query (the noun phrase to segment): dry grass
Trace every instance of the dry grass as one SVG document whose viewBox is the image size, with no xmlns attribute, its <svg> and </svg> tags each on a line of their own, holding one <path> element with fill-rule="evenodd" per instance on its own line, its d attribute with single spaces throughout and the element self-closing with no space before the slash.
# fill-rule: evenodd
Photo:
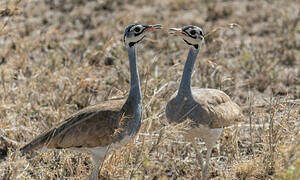
<svg viewBox="0 0 300 180">
<path fill-rule="evenodd" d="M 70 152 L 66 150 L 39 152 L 23 157 L 16 150 L 37 135 L 63 120 L 67 116 L 86 106 L 117 97 L 124 97 L 128 94 L 129 82 L 128 59 L 121 40 L 125 26 L 135 21 L 152 24 L 157 23 L 163 24 L 166 28 L 192 24 L 201 26 L 206 33 L 219 29 L 206 38 L 206 45 L 197 62 L 192 82 L 194 86 L 221 89 L 230 95 L 244 110 L 244 117 L 241 124 L 224 130 L 223 134 L 212 154 L 211 173 L 209 177 L 219 179 L 299 179 L 300 157 L 299 115 L 300 81 L 299 71 L 300 47 L 299 2 L 291 0 L 263 1 L 205 1 L 167 0 L 163 1 L 105 0 L 92 1 L 76 0 L 40 1 L 0 0 L 0 155 L 8 154 L 7 158 L 0 161 L 0 179 L 52 179 L 71 178 L 81 179 L 90 172 L 90 159 L 87 154 Z M 110 179 L 196 179 L 201 176 L 200 169 L 196 162 L 195 153 L 191 147 L 179 134 L 180 128 L 170 127 L 165 121 L 164 109 L 167 101 L 178 86 L 188 48 L 180 39 L 171 37 L 164 31 L 153 34 L 140 45 L 138 64 L 142 83 L 144 110 L 142 127 L 134 142 L 121 149 L 109 154 L 101 170 L 101 176 Z M 229 24 L 239 24 L 238 28 L 223 28 Z M 203 145 L 199 142 L 199 150 L 205 152 Z"/>
</svg>

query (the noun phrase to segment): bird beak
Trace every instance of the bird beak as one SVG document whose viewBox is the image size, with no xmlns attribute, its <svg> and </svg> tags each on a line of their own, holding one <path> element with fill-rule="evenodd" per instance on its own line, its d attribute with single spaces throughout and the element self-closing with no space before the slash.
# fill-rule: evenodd
<svg viewBox="0 0 300 180">
<path fill-rule="evenodd" d="M 169 30 L 170 32 L 169 33 L 174 35 L 178 35 L 181 36 L 186 34 L 179 28 L 170 28 Z"/>
<path fill-rule="evenodd" d="M 156 25 L 148 25 L 146 31 L 150 32 L 156 30 L 162 29 L 162 25 L 158 24 L 154 24 Z"/>
</svg>

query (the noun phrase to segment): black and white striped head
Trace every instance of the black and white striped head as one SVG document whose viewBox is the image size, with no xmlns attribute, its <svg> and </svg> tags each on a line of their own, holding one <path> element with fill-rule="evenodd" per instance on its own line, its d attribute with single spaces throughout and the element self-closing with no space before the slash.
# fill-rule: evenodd
<svg viewBox="0 0 300 180">
<path fill-rule="evenodd" d="M 202 29 L 196 26 L 190 25 L 189 26 L 185 26 L 181 28 L 172 28 L 168 29 L 172 32 L 170 33 L 181 36 L 185 42 L 189 45 L 193 46 L 196 49 L 202 48 L 201 47 L 204 41 L 204 35 Z"/>
<path fill-rule="evenodd" d="M 124 35 L 124 42 L 126 46 L 127 47 L 131 47 L 140 42 L 148 33 L 158 29 L 161 29 L 162 27 L 162 26 L 158 24 L 154 25 L 144 25 L 139 23 L 135 23 L 128 26 L 127 27 L 125 30 Z"/>
</svg>

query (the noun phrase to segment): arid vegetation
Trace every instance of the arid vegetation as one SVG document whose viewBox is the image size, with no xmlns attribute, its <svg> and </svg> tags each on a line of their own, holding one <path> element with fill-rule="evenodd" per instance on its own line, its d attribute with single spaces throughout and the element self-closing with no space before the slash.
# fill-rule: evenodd
<svg viewBox="0 0 300 180">
<path fill-rule="evenodd" d="M 108 155 L 101 169 L 101 178 L 106 179 L 199 179 L 202 171 L 196 161 L 194 149 L 181 137 L 179 131 L 186 131 L 184 126 L 174 127 L 166 123 L 164 110 L 168 99 L 178 87 L 188 48 L 181 39 L 168 35 L 167 28 L 193 24 L 202 27 L 206 35 L 206 42 L 196 64 L 192 80 L 192 86 L 215 88 L 223 90 L 238 104 L 242 107 L 244 117 L 239 124 L 225 129 L 212 154 L 210 179 L 296 179 L 300 177 L 300 137 L 299 133 L 300 87 L 300 10 L 300 4 L 293 0 L 246 1 L 172 0 L 115 0 L 54 0 L 0 0 L 0 157 L 8 156 L 0 161 L 0 179 L 55 179 L 70 178 L 81 179 L 87 176 L 91 168 L 90 158 L 88 154 L 66 150 L 40 151 L 24 156 L 20 155 L 18 149 L 37 135 L 60 123 L 64 118 L 82 108 L 110 99 L 127 97 L 129 85 L 129 76 L 128 61 L 122 40 L 124 28 L 130 23 L 137 22 L 148 24 L 164 24 L 165 30 L 151 34 L 140 46 L 138 64 L 142 87 L 144 110 L 142 127 L 136 139 L 121 150 L 117 150 Z M 203 144 L 199 140 L 199 151 L 206 152 Z"/>
</svg>

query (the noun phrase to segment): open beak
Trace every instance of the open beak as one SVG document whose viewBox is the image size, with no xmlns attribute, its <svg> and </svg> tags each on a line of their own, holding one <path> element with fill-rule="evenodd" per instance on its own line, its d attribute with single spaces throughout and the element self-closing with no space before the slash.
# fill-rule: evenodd
<svg viewBox="0 0 300 180">
<path fill-rule="evenodd" d="M 170 28 L 169 30 L 170 32 L 168 33 L 175 35 L 182 36 L 186 34 L 179 28 Z"/>
<path fill-rule="evenodd" d="M 148 25 L 146 31 L 150 31 L 148 32 L 152 31 L 162 29 L 162 25 L 158 24 L 154 24 L 156 25 Z"/>
</svg>

